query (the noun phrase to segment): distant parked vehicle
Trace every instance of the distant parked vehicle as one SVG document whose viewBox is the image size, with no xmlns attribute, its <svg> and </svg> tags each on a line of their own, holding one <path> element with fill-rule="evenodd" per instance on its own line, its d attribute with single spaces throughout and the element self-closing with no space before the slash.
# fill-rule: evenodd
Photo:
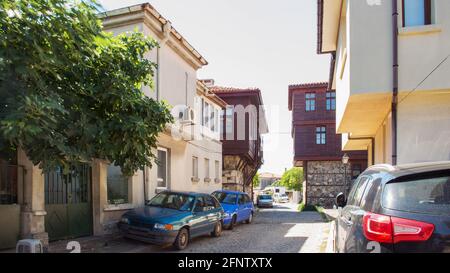
<svg viewBox="0 0 450 273">
<path fill-rule="evenodd" d="M 130 238 L 158 245 L 163 245 L 172 244 L 179 250 L 185 249 L 192 238 L 202 235 L 209 234 L 215 237 L 221 236 L 223 224 L 224 211 L 217 199 L 210 195 L 206 194 L 165 191 L 157 195 L 147 203 L 145 207 L 132 210 L 124 214 L 118 226 L 124 236 Z"/>
<path fill-rule="evenodd" d="M 260 207 L 266 207 L 273 208 L 273 200 L 272 196 L 267 194 L 262 194 L 264 195 L 259 195 L 257 198 L 257 206 Z"/>
<path fill-rule="evenodd" d="M 414 164 L 400 166 L 380 165 L 371 167 L 359 176 L 355 182 L 347 198 L 342 192 L 336 198 L 336 204 L 342 209 L 336 221 L 334 243 L 335 252 L 358 252 L 419 253 L 431 252 L 436 253 L 450 253 L 450 162 L 441 162 L 439 163 Z"/>
<path fill-rule="evenodd" d="M 251 199 L 247 194 L 243 192 L 233 191 L 219 190 L 221 191 L 216 191 L 211 195 L 215 196 L 222 206 L 225 212 L 225 217 L 223 221 L 226 228 L 232 230 L 237 223 L 244 222 L 248 224 L 252 222 L 254 215 L 254 208 L 253 203 Z"/>
<path fill-rule="evenodd" d="M 280 203 L 288 203 L 289 201 L 289 197 L 284 193 L 275 193 L 273 196 L 275 202 Z"/>
</svg>

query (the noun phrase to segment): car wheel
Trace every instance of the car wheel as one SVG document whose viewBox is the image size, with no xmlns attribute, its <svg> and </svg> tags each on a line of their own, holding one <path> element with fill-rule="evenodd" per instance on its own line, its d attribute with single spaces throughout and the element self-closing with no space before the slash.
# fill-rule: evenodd
<svg viewBox="0 0 450 273">
<path fill-rule="evenodd" d="M 237 219 L 236 215 L 233 215 L 232 219 L 230 223 L 227 228 L 229 230 L 233 230 L 234 226 L 236 225 Z"/>
<path fill-rule="evenodd" d="M 247 219 L 245 223 L 247 224 L 251 224 L 253 219 L 253 212 L 250 213 L 252 214 L 250 214 L 248 219 Z"/>
<path fill-rule="evenodd" d="M 188 246 L 189 240 L 189 232 L 186 228 L 182 228 L 179 232 L 174 243 L 174 245 L 177 250 L 183 250 Z"/>
<path fill-rule="evenodd" d="M 215 226 L 213 232 L 211 232 L 211 235 L 214 237 L 220 237 L 222 232 L 223 224 L 222 226 L 222 221 L 218 221 Z"/>
</svg>

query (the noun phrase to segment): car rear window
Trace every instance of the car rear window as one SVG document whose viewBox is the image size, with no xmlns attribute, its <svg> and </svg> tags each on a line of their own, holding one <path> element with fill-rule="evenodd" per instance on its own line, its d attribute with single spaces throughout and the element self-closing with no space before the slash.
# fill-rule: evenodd
<svg viewBox="0 0 450 273">
<path fill-rule="evenodd" d="M 382 203 L 383 207 L 390 209 L 425 214 L 450 215 L 450 176 L 445 176 L 441 177 L 429 178 L 424 179 L 390 183 L 386 184 L 383 194 Z"/>
<path fill-rule="evenodd" d="M 257 197 L 261 200 L 271 200 L 272 198 L 272 196 L 268 195 L 261 195 Z"/>
</svg>

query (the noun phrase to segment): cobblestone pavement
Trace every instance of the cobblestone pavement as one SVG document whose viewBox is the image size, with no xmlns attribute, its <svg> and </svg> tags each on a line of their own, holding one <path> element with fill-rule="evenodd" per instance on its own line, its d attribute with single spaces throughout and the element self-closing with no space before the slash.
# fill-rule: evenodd
<svg viewBox="0 0 450 273">
<path fill-rule="evenodd" d="M 246 252 L 263 253 L 310 253 L 325 252 L 327 239 L 329 230 L 329 225 L 317 212 L 304 212 L 300 213 L 296 211 L 298 205 L 290 204 L 280 204 L 271 209 L 260 209 L 256 214 L 252 224 L 238 224 L 233 231 L 224 231 L 221 237 L 217 238 L 212 238 L 208 236 L 193 239 L 188 247 L 184 252 L 217 253 L 242 253 Z M 162 252 L 177 252 L 171 247 L 163 248 L 115 236 L 116 237 L 90 237 L 78 239 L 81 244 L 81 252 L 118 252 L 139 253 Z M 52 243 L 49 250 L 51 252 L 69 252 L 65 248 L 67 241 Z"/>
</svg>

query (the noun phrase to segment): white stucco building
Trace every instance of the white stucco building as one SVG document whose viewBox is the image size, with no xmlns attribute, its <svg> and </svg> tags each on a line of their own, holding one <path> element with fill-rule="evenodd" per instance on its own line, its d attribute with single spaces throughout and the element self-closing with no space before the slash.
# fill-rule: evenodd
<svg viewBox="0 0 450 273">
<path fill-rule="evenodd" d="M 446 59 L 450 53 L 450 0 L 396 0 L 398 16 L 395 16 L 395 6 L 391 0 L 318 0 L 318 54 L 331 53 L 332 57 L 330 77 L 330 88 L 336 90 L 337 99 L 336 116 L 337 133 L 342 134 L 343 149 L 348 151 L 366 149 L 369 153 L 369 164 L 393 162 L 393 129 L 397 131 L 397 164 L 430 161 L 450 160 L 450 76 L 450 60 Z M 398 103 L 397 126 L 392 126 L 393 115 L 392 110 L 393 93 L 396 76 L 394 68 L 396 54 L 398 58 Z"/>
<path fill-rule="evenodd" d="M 100 207 L 106 207 L 103 211 L 103 222 L 101 215 L 94 225 L 94 233 L 100 234 L 108 232 L 110 224 L 115 225 L 119 215 L 126 209 L 144 204 L 144 199 L 149 200 L 159 192 L 164 190 L 193 191 L 209 193 L 222 188 L 222 146 L 219 135 L 219 117 L 222 109 L 226 106 L 225 102 L 213 94 L 201 83 L 197 79 L 197 70 L 208 64 L 205 60 L 170 23 L 149 4 L 142 4 L 106 12 L 102 15 L 104 30 L 116 34 L 137 30 L 158 41 L 160 47 L 148 53 L 147 57 L 158 65 L 155 77 L 155 86 L 153 91 L 148 87 L 144 87 L 145 94 L 157 100 L 163 100 L 173 107 L 172 113 L 176 119 L 175 125 L 168 126 L 165 133 L 159 134 L 157 154 L 158 163 L 137 173 L 129 179 L 128 200 L 125 204 L 114 205 L 113 200 L 99 201 Z M 109 178 L 114 181 L 114 167 L 105 168 L 102 163 L 103 170 L 107 172 L 107 181 L 99 181 L 110 186 Z M 104 194 L 108 195 L 108 189 Z"/>
<path fill-rule="evenodd" d="M 5 154 L 0 153 L 0 179 L 8 182 L 8 192 L 3 192 L 3 183 L 0 183 L 0 195 L 2 202 L 0 208 L 0 215 L 8 218 L 11 223 L 0 231 L 0 249 L 14 246 L 18 238 L 36 238 L 46 242 L 53 240 L 92 235 L 101 235 L 114 232 L 117 222 L 126 211 L 142 205 L 162 190 L 193 191 L 209 193 L 222 188 L 222 145 L 219 131 L 222 124 L 219 118 L 226 105 L 224 101 L 215 95 L 202 83 L 197 80 L 197 71 L 208 63 L 173 27 L 168 20 L 162 17 L 149 3 L 106 12 L 100 15 L 105 31 L 115 34 L 137 30 L 158 41 L 160 47 L 148 53 L 146 57 L 159 65 L 155 75 L 155 91 L 145 86 L 143 91 L 148 96 L 158 100 L 164 100 L 173 107 L 172 113 L 177 121 L 166 128 L 165 132 L 158 135 L 158 148 L 154 150 L 158 162 L 138 172 L 132 177 L 123 177 L 119 167 L 102 160 L 87 162 L 73 174 L 63 175 L 61 170 L 45 174 L 29 160 L 23 151 L 12 151 Z"/>
</svg>

